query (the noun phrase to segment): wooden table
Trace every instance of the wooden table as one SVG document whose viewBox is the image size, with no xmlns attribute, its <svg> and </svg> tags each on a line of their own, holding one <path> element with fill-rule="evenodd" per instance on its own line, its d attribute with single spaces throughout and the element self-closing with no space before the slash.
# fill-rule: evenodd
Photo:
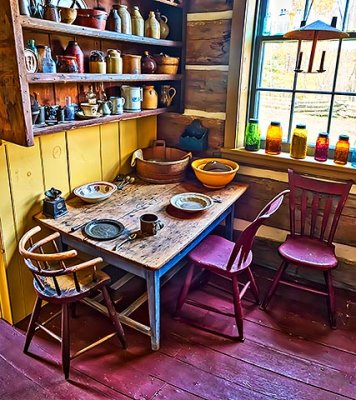
<svg viewBox="0 0 356 400">
<path fill-rule="evenodd" d="M 185 256 L 225 219 L 225 235 L 231 240 L 233 232 L 234 204 L 247 189 L 247 185 L 234 183 L 221 190 L 209 190 L 197 183 L 188 182 L 160 185 L 156 185 L 139 182 L 128 186 L 123 191 L 118 191 L 106 201 L 96 204 L 86 204 L 76 197 L 67 201 L 68 214 L 55 220 L 46 217 L 42 214 L 35 215 L 35 219 L 41 224 L 60 233 L 64 244 L 91 255 L 102 257 L 106 263 L 127 271 L 126 275 L 113 284 L 112 288 L 117 289 L 122 286 L 136 275 L 146 280 L 147 292 L 137 299 L 119 315 L 121 322 L 151 337 L 152 350 L 158 350 L 160 345 L 160 286 L 171 278 L 183 264 Z M 130 231 L 135 231 L 139 229 L 139 217 L 146 213 L 152 213 L 157 215 L 164 224 L 164 228 L 154 236 L 140 238 L 123 244 L 118 251 L 114 250 L 115 245 L 121 242 L 123 238 L 106 241 L 96 241 L 85 237 L 81 231 L 70 233 L 70 227 L 84 222 L 88 222 L 95 218 L 108 218 L 118 220 Z M 186 192 L 198 192 L 213 196 L 216 199 L 220 199 L 222 203 L 216 203 L 208 210 L 195 214 L 177 213 L 169 204 L 169 200 L 173 195 Z M 148 299 L 150 327 L 132 319 L 130 315 Z M 100 304 L 100 296 L 85 301 L 103 313 L 107 313 L 105 307 Z"/>
</svg>

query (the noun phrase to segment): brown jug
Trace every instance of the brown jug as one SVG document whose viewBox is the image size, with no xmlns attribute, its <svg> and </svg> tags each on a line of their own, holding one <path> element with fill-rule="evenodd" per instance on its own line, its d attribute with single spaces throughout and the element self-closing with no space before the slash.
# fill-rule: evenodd
<svg viewBox="0 0 356 400">
<path fill-rule="evenodd" d="M 143 94 L 142 109 L 156 109 L 158 106 L 158 95 L 154 88 L 154 86 L 148 86 L 148 85 L 143 87 Z"/>
<path fill-rule="evenodd" d="M 44 7 L 43 16 L 44 19 L 56 22 L 61 22 L 61 10 L 56 6 L 52 4 L 51 5 L 51 0 L 46 0 Z"/>
<path fill-rule="evenodd" d="M 141 61 L 141 70 L 143 74 L 154 74 L 157 68 L 157 64 L 155 60 L 149 55 L 148 51 L 145 51 Z"/>
<path fill-rule="evenodd" d="M 160 95 L 160 105 L 164 107 L 170 107 L 174 98 L 176 94 L 176 90 L 175 88 L 170 86 L 171 85 L 162 85 Z"/>
<path fill-rule="evenodd" d="M 168 19 L 165 15 L 161 15 L 160 11 L 156 9 L 155 14 L 156 18 L 160 25 L 160 37 L 161 39 L 165 39 L 168 37 L 170 30 L 168 24 Z"/>
</svg>

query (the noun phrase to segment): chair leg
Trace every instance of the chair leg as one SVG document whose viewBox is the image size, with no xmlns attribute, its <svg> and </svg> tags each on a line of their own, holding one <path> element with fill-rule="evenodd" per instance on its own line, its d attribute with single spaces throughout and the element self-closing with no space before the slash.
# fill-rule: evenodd
<svg viewBox="0 0 356 400">
<path fill-rule="evenodd" d="M 259 291 L 253 274 L 250 268 L 248 266 L 247 271 L 249 277 L 250 285 L 250 286 L 252 293 L 256 301 L 257 306 L 258 305 L 260 304 Z"/>
<path fill-rule="evenodd" d="M 331 328 L 335 329 L 336 327 L 336 317 L 335 298 L 333 284 L 332 276 L 331 271 L 324 271 L 324 277 L 326 282 L 328 294 L 327 302 L 328 306 L 329 317 L 330 323 Z"/>
<path fill-rule="evenodd" d="M 240 291 L 238 285 L 238 280 L 236 274 L 232 276 L 232 281 L 233 297 L 235 316 L 236 323 L 239 335 L 238 340 L 242 342 L 244 341 L 243 324 L 243 314 L 240 296 Z"/>
<path fill-rule="evenodd" d="M 176 313 L 177 315 L 180 311 L 184 303 L 189 292 L 189 291 L 192 281 L 194 270 L 194 263 L 191 263 L 188 270 L 185 280 L 185 281 L 181 289 L 178 299 L 176 307 Z"/>
<path fill-rule="evenodd" d="M 280 280 L 284 272 L 288 266 L 288 263 L 285 261 L 283 261 L 279 269 L 267 294 L 262 304 L 261 308 L 264 310 L 266 309 L 270 301 L 276 290 Z"/>
<path fill-rule="evenodd" d="M 39 317 L 41 309 L 42 299 L 38 298 L 37 296 L 33 310 L 30 321 L 27 331 L 26 336 L 26 338 L 23 351 L 26 353 L 28 352 L 28 349 L 35 333 L 36 323 Z"/>
<path fill-rule="evenodd" d="M 104 298 L 104 300 L 108 310 L 110 318 L 116 330 L 121 344 L 124 349 L 127 349 L 127 344 L 123 328 L 121 323 L 118 318 L 117 313 L 113 304 L 112 300 L 106 287 L 104 285 L 101 290 Z"/>
<path fill-rule="evenodd" d="M 70 363 L 70 344 L 69 321 L 69 304 L 62 304 L 61 327 L 61 338 L 62 340 L 61 344 L 62 362 L 62 366 L 66 381 L 69 379 Z"/>
</svg>

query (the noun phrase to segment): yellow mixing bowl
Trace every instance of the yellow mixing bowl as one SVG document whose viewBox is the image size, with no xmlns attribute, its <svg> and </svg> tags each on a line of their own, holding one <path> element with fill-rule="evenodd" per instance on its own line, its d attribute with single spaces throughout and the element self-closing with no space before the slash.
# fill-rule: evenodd
<svg viewBox="0 0 356 400">
<path fill-rule="evenodd" d="M 200 159 L 193 161 L 191 165 L 198 180 L 206 187 L 214 189 L 219 189 L 224 187 L 233 180 L 240 166 L 235 162 L 227 159 L 215 158 L 206 158 L 204 159 Z M 231 171 L 206 171 L 202 168 L 208 163 L 213 161 L 216 161 L 227 165 L 231 167 Z"/>
</svg>

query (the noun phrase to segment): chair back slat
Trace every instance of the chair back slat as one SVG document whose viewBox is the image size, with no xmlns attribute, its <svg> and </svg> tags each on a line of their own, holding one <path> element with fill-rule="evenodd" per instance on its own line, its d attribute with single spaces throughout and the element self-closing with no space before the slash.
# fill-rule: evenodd
<svg viewBox="0 0 356 400">
<path fill-rule="evenodd" d="M 73 274 L 74 279 L 75 287 L 78 293 L 79 291 L 80 293 L 80 287 L 78 279 L 77 274 L 75 271 Z"/>
<path fill-rule="evenodd" d="M 284 197 L 290 190 L 285 190 L 272 199 L 261 211 L 256 218 L 240 235 L 234 246 L 233 250 L 228 261 L 227 269 L 229 272 L 234 264 L 238 266 L 244 263 L 250 252 L 256 234 L 261 225 L 272 215 L 278 210 L 283 201 Z"/>
<path fill-rule="evenodd" d="M 351 181 L 343 182 L 325 181 L 300 175 L 288 169 L 290 192 L 289 200 L 290 218 L 290 228 L 292 236 L 298 235 L 303 236 L 307 235 L 309 226 L 309 237 L 325 241 L 331 246 L 336 231 L 339 220 L 353 182 Z M 300 207 L 300 221 L 297 220 L 297 215 L 296 210 Z M 300 226 L 300 230 L 297 230 L 296 226 Z"/>
<path fill-rule="evenodd" d="M 61 296 L 62 292 L 57 280 L 56 276 L 54 276 L 52 277 L 55 289 L 58 296 Z"/>
</svg>

